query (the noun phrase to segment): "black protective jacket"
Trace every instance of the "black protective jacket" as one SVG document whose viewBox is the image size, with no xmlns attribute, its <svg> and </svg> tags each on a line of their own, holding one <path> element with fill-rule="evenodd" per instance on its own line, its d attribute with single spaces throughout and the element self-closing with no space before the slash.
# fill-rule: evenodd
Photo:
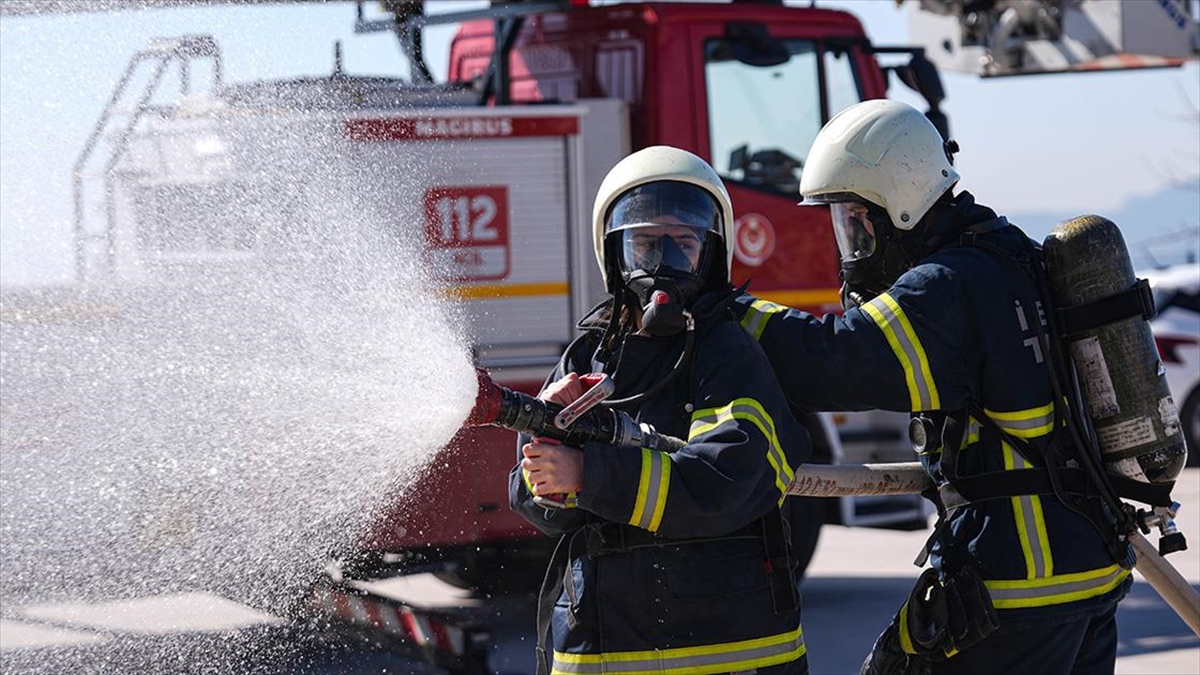
<svg viewBox="0 0 1200 675">
<path fill-rule="evenodd" d="M 1047 444 L 1053 441 L 1055 403 L 1037 332 L 1041 311 L 1032 277 L 1018 261 L 1032 246 L 1025 234 L 963 192 L 947 229 L 960 232 L 973 225 L 985 247 L 958 238 L 921 260 L 882 295 L 841 315 L 820 318 L 745 295 L 738 300 L 745 328 L 762 344 L 790 400 L 803 410 L 852 410 L 875 409 L 957 415 L 964 421 L 955 471 L 960 478 L 1029 467 L 1044 460 Z M 1105 607 L 1127 590 L 1129 570 L 1118 564 L 1095 526 L 1050 494 L 1027 494 L 973 503 L 955 510 L 931 542 L 932 565 L 951 572 L 970 562 L 983 576 L 996 608 L 1011 619 Z M 949 481 L 944 452 L 919 457 L 938 486 Z M 1034 456 L 1028 459 L 1013 448 L 1014 437 L 1028 444 Z M 995 423 L 981 425 L 982 415 Z"/>
<path fill-rule="evenodd" d="M 583 486 L 575 509 L 557 510 L 535 505 L 519 463 L 510 474 L 510 506 L 547 534 L 563 536 L 570 568 L 552 617 L 553 673 L 645 672 L 666 673 L 723 673 L 794 663 L 793 672 L 807 672 L 798 606 L 778 608 L 770 584 L 771 563 L 763 533 L 763 519 L 788 508 L 782 492 L 809 451 L 808 433 L 794 420 L 761 349 L 723 307 L 714 319 L 698 327 L 693 356 L 668 387 L 625 411 L 663 433 L 688 440 L 686 446 L 671 454 L 631 447 L 586 443 Z M 684 338 L 626 335 L 607 365 L 593 362 L 599 335 L 589 332 L 574 342 L 546 383 L 558 380 L 567 372 L 585 374 L 603 369 L 614 376 L 618 399 L 641 392 L 668 375 L 683 348 Z"/>
</svg>

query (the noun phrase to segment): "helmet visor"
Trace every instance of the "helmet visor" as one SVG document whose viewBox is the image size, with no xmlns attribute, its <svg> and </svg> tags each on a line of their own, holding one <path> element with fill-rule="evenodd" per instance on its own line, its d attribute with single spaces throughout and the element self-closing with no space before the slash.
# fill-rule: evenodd
<svg viewBox="0 0 1200 675">
<path fill-rule="evenodd" d="M 708 232 L 721 233 L 721 211 L 715 199 L 704 188 L 681 182 L 661 181 L 636 187 L 621 195 L 611 207 L 606 223 L 606 236 L 613 234 L 620 237 L 620 269 L 624 274 L 638 269 L 652 272 L 662 266 L 697 275 L 702 259 Z"/>
<path fill-rule="evenodd" d="M 859 202 L 837 202 L 830 205 L 835 238 L 840 252 L 841 261 L 845 262 L 866 259 L 876 250 L 876 226 L 866 205 Z"/>
</svg>

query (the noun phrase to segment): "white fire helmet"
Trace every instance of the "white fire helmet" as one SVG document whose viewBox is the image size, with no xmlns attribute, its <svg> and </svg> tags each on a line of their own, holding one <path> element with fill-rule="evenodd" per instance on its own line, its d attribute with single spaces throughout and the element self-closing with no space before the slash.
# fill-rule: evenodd
<svg viewBox="0 0 1200 675">
<path fill-rule="evenodd" d="M 684 225 L 700 232 L 702 242 L 704 232 L 711 231 L 721 238 L 724 250 L 726 282 L 728 282 L 733 253 L 733 214 L 729 196 L 718 174 L 707 162 L 690 152 L 670 146 L 652 146 L 628 155 L 613 167 L 602 182 L 594 202 L 593 227 L 595 254 L 606 285 L 609 281 L 605 247 L 605 235 L 614 230 L 630 230 L 639 226 L 659 224 L 646 216 L 658 208 L 682 220 Z M 618 267 L 632 262 L 627 261 L 613 261 Z M 680 271 L 699 272 L 693 269 Z"/>
<path fill-rule="evenodd" d="M 803 170 L 800 191 L 804 203 L 832 203 L 835 220 L 858 224 L 859 219 L 849 216 L 840 219 L 838 205 L 866 201 L 883 208 L 895 228 L 907 231 L 913 229 L 939 198 L 959 180 L 960 176 L 951 164 L 943 139 L 933 124 L 919 111 L 903 103 L 887 100 L 869 100 L 850 106 L 833 117 L 819 132 L 811 148 Z M 873 240 L 872 232 L 843 232 L 835 221 L 840 246 L 856 240 L 861 245 L 864 233 Z M 850 251 L 842 247 L 843 259 L 863 257 L 863 251 Z"/>
</svg>

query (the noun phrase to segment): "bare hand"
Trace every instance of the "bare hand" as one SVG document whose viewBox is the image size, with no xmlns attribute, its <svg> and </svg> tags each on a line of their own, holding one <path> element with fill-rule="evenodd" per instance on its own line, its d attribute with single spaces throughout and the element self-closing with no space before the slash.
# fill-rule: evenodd
<svg viewBox="0 0 1200 675">
<path fill-rule="evenodd" d="M 540 496 L 578 492 L 582 487 L 584 452 L 574 447 L 538 442 L 535 438 L 534 442 L 524 445 L 522 451 L 524 458 L 521 463 L 523 470 L 527 472 L 534 496 Z"/>
<path fill-rule="evenodd" d="M 542 400 L 552 402 L 564 406 L 569 405 L 585 393 L 587 387 L 578 374 L 572 372 L 548 386 L 538 397 Z"/>
</svg>

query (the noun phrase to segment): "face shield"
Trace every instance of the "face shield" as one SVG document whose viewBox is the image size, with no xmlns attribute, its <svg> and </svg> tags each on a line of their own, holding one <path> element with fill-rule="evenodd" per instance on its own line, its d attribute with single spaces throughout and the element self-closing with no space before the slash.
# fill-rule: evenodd
<svg viewBox="0 0 1200 675">
<path fill-rule="evenodd" d="M 638 270 L 652 275 L 665 270 L 692 275 L 703 276 L 704 249 L 709 231 L 721 235 L 721 211 L 715 199 L 705 189 L 686 183 L 671 181 L 660 181 L 632 188 L 614 202 L 605 224 L 605 236 L 620 237 L 616 248 L 618 268 L 625 277 Z"/>
<path fill-rule="evenodd" d="M 913 262 L 899 238 L 900 232 L 893 226 L 885 209 L 852 193 L 837 193 L 803 198 L 807 202 L 827 203 L 830 207 L 833 228 L 840 255 L 840 275 L 843 281 L 842 292 L 843 306 L 847 309 L 870 300 L 886 290 L 906 271 L 912 267 Z"/>
<path fill-rule="evenodd" d="M 878 229 L 872 218 L 877 218 L 864 203 L 856 202 L 836 202 L 830 204 L 833 228 L 842 262 L 851 262 L 868 258 L 875 252 L 877 243 L 876 236 Z"/>
</svg>

